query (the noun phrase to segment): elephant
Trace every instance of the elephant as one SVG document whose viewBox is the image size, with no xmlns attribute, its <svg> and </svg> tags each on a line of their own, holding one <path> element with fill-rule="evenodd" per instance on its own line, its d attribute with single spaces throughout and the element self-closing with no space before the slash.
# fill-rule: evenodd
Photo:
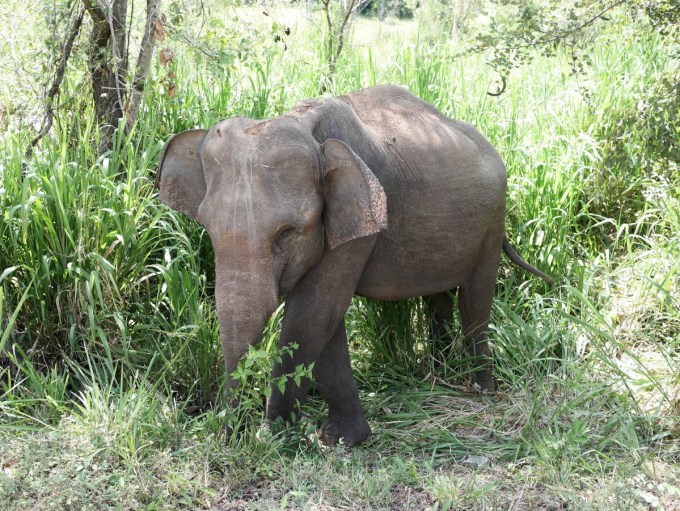
<svg viewBox="0 0 680 511">
<path fill-rule="evenodd" d="M 301 102 L 288 113 L 274 119 L 256 120 L 240 117 L 223 120 L 208 130 L 192 129 L 171 137 L 162 150 L 156 178 L 160 201 L 198 221 L 209 233 L 215 254 L 215 303 L 226 372 L 231 389 L 238 384 L 230 376 L 250 345 L 257 342 L 282 297 L 285 303 L 279 344 L 298 347 L 273 367 L 272 378 L 293 373 L 300 364 L 310 368 L 319 393 L 328 404 L 328 415 L 317 433 L 326 444 L 353 445 L 366 439 L 372 432 L 363 412 L 351 367 L 344 316 L 354 295 L 387 301 L 424 296 L 439 320 L 451 319 L 454 303 L 451 292 L 455 290 L 466 347 L 475 360 L 474 381 L 483 390 L 494 390 L 487 333 L 501 252 L 505 252 L 514 263 L 552 283 L 552 279 L 523 260 L 512 248 L 505 233 L 506 168 L 496 149 L 470 124 L 452 119 L 399 86 L 381 85 L 336 97 Z M 266 406 L 267 421 L 290 420 L 307 396 L 312 381 L 305 378 L 299 386 L 289 379 L 283 392 L 273 387 Z"/>
</svg>

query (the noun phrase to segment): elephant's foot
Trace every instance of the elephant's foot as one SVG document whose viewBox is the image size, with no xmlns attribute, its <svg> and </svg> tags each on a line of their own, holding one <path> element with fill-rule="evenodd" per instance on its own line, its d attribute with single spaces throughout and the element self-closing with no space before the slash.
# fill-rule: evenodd
<svg viewBox="0 0 680 511">
<path fill-rule="evenodd" d="M 342 419 L 329 417 L 321 426 L 318 432 L 319 439 L 326 445 L 335 445 L 341 440 L 344 445 L 349 447 L 358 444 L 367 438 L 372 432 L 367 420 L 362 416 L 349 419 L 345 418 Z"/>
<path fill-rule="evenodd" d="M 472 383 L 474 387 L 478 387 L 482 391 L 489 392 L 493 392 L 495 389 L 495 381 L 489 369 L 479 369 L 473 375 Z"/>
</svg>

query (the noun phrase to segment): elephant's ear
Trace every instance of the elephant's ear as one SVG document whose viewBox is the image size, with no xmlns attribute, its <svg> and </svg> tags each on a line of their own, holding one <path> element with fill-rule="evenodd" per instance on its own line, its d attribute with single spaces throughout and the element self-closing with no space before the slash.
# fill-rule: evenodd
<svg viewBox="0 0 680 511">
<path fill-rule="evenodd" d="M 342 244 L 354 239 L 371 235 L 387 228 L 387 205 L 386 196 L 379 181 L 360 157 L 354 153 L 350 147 L 337 139 L 329 139 L 322 144 L 325 163 L 324 174 L 325 191 L 324 226 L 328 245 L 331 250 Z"/>
<path fill-rule="evenodd" d="M 195 219 L 197 218 L 198 209 L 206 193 L 206 187 L 200 153 L 201 147 L 207 133 L 207 130 L 190 130 L 172 137 L 165 145 L 161 153 L 155 183 L 159 191 L 159 199 L 169 206 Z"/>
</svg>

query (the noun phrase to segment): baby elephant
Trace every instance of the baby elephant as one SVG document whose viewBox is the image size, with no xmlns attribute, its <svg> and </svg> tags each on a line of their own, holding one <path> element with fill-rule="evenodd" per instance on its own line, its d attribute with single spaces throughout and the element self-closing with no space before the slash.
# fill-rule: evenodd
<svg viewBox="0 0 680 511">
<path fill-rule="evenodd" d="M 296 365 L 314 363 L 313 376 L 330 412 L 318 435 L 330 445 L 342 438 L 347 446 L 361 442 L 371 433 L 362 411 L 350 363 L 344 317 L 354 294 L 384 301 L 426 296 L 440 322 L 452 316 L 451 291 L 458 291 L 458 303 L 467 349 L 478 360 L 474 380 L 485 391 L 495 387 L 490 371 L 487 329 L 502 248 L 513 262 L 550 282 L 548 277 L 522 260 L 512 249 L 503 230 L 506 204 L 506 169 L 497 152 L 475 128 L 464 122 L 451 120 L 427 103 L 396 86 L 378 86 L 334 98 L 302 102 L 286 115 L 263 122 L 240 117 L 222 121 L 209 130 L 189 130 L 171 138 L 162 151 L 156 181 L 161 201 L 199 221 L 209 233 L 214 248 L 216 269 L 216 306 L 227 375 L 231 374 L 250 345 L 258 341 L 281 296 L 286 296 L 281 336 L 282 345 L 298 344 L 297 350 L 274 368 L 273 377 L 294 372 Z M 267 419 L 289 418 L 305 399 L 311 382 L 296 386 L 290 378 L 283 394 L 273 387 L 267 407 Z"/>
</svg>

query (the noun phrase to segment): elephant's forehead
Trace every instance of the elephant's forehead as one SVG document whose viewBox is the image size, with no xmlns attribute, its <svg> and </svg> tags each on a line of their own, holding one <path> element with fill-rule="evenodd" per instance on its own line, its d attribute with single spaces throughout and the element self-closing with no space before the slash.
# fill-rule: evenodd
<svg viewBox="0 0 680 511">
<path fill-rule="evenodd" d="M 254 171 L 264 174 L 297 169 L 309 169 L 318 167 L 318 158 L 310 138 L 298 131 L 271 121 L 257 122 L 247 119 L 231 119 L 217 124 L 209 133 L 203 146 L 202 156 L 205 165 L 221 172 L 230 172 L 236 175 L 250 174 Z"/>
<path fill-rule="evenodd" d="M 211 185 L 228 188 L 234 187 L 265 191 L 274 196 L 286 196 L 295 195 L 316 187 L 317 163 L 314 156 L 302 151 L 282 151 L 274 149 L 252 147 L 241 147 L 236 151 L 227 154 L 219 155 L 208 166 L 212 167 L 208 172 L 212 174 Z"/>
<path fill-rule="evenodd" d="M 252 127 L 244 130 L 244 135 L 251 137 L 252 145 L 251 158 L 254 164 L 258 164 L 269 170 L 275 171 L 295 168 L 301 165 L 311 166 L 317 164 L 317 156 L 310 136 L 284 122 L 266 122 L 266 128 L 257 131 Z"/>
<path fill-rule="evenodd" d="M 306 204 L 318 189 L 318 158 L 312 145 L 282 131 L 261 130 L 257 132 L 233 128 L 227 123 L 219 123 L 209 134 L 202 151 L 202 156 L 210 200 L 215 207 L 226 208 L 233 211 L 250 210 L 257 203 L 260 214 L 264 214 L 268 206 L 281 208 L 291 204 Z"/>
</svg>

